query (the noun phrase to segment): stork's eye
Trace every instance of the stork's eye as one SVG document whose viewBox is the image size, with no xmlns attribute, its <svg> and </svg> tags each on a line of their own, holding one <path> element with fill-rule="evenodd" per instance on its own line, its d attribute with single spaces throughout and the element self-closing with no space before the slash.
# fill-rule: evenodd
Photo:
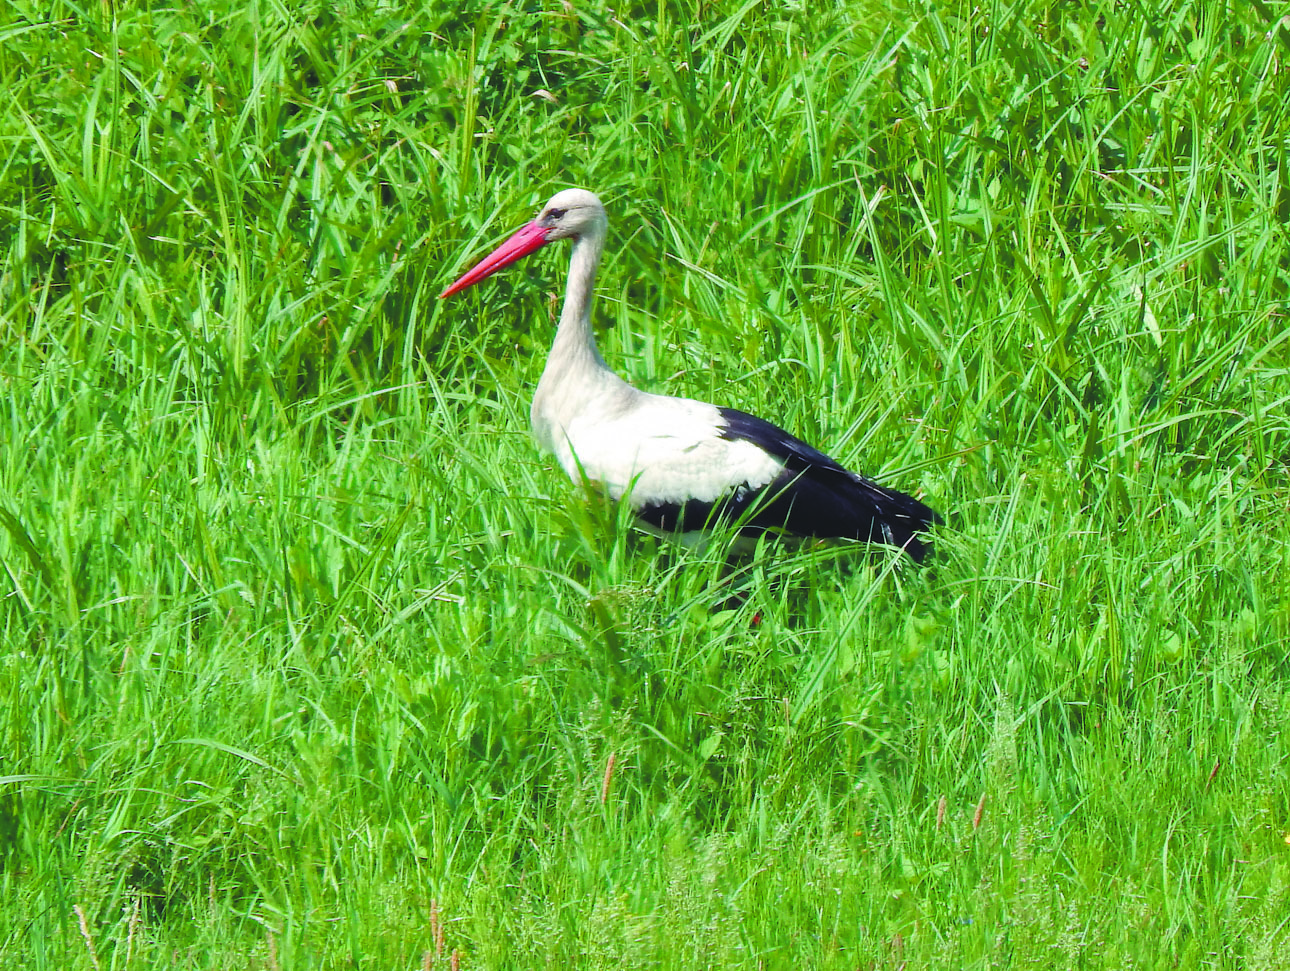
<svg viewBox="0 0 1290 971">
<path fill-rule="evenodd" d="M 548 209 L 548 218 L 555 221 L 562 219 L 566 214 L 567 210 L 562 208 Z"/>
</svg>

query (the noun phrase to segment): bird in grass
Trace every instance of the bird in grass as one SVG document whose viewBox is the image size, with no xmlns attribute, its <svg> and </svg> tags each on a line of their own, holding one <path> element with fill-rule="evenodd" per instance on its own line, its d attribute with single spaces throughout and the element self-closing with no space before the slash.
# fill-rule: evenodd
<svg viewBox="0 0 1290 971">
<path fill-rule="evenodd" d="M 638 524 L 647 531 L 692 545 L 719 524 L 734 524 L 745 542 L 767 532 L 799 539 L 816 538 L 892 545 L 921 562 L 929 550 L 928 529 L 943 521 L 939 514 L 917 499 L 864 478 L 776 425 L 742 411 L 692 399 L 641 392 L 613 372 L 600 354 L 590 325 L 594 283 L 606 240 L 608 221 L 601 200 L 589 190 L 570 188 L 553 195 L 538 215 L 440 294 L 441 299 L 460 292 L 549 243 L 568 239 L 572 244 L 569 275 L 556 334 L 532 403 L 530 423 L 539 446 L 554 455 L 574 483 L 588 483 L 614 500 L 629 503 Z"/>
</svg>

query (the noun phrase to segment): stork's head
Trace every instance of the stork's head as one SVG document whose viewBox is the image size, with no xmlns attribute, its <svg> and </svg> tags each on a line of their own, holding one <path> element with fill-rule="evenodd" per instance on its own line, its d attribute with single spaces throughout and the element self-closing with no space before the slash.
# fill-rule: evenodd
<svg viewBox="0 0 1290 971">
<path fill-rule="evenodd" d="M 584 189 L 573 188 L 560 191 L 550 199 L 533 221 L 522 227 L 488 256 L 439 295 L 441 299 L 458 292 L 487 277 L 554 240 L 577 239 L 587 236 L 603 237 L 607 226 L 607 220 L 603 206 L 595 194 Z"/>
<path fill-rule="evenodd" d="M 549 200 L 534 221 L 548 230 L 547 241 L 576 237 L 598 233 L 603 234 L 608 223 L 603 205 L 595 194 L 585 189 L 573 188 L 560 191 Z"/>
</svg>

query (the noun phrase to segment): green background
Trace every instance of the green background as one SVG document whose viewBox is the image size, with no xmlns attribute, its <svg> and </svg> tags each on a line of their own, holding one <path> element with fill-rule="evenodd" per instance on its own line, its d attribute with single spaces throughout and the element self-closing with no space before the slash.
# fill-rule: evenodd
<svg viewBox="0 0 1290 971">
<path fill-rule="evenodd" d="M 1286 323 L 1290 27 L 1277 4 L 1235 2 L 654 4 L 98 3 L 16 1 L 0 12 L 0 794 L 0 962 L 10 968 L 366 968 L 477 967 L 1284 968 L 1289 961 L 1290 324 Z M 722 552 L 679 551 L 632 532 L 622 511 L 586 503 L 527 436 L 527 404 L 550 339 L 566 254 L 540 255 L 441 305 L 436 293 L 561 187 L 597 190 L 612 220 L 596 311 L 604 356 L 639 387 L 755 411 L 948 516 L 926 570 L 882 551 L 764 549 L 725 584 Z"/>
</svg>

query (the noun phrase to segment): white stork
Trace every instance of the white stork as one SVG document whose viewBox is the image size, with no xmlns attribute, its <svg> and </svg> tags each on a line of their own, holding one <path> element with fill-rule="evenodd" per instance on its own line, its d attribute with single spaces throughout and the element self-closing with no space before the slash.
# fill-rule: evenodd
<svg viewBox="0 0 1290 971">
<path fill-rule="evenodd" d="M 606 213 L 596 194 L 575 187 L 555 194 L 535 218 L 439 295 L 452 296 L 554 240 L 572 239 L 570 274 L 556 336 L 532 402 L 531 423 L 538 445 L 555 456 L 574 483 L 589 482 L 615 500 L 627 500 L 643 529 L 685 542 L 697 540 L 716 521 L 735 522 L 747 537 L 770 531 L 792 536 L 856 540 L 898 546 L 919 562 L 927 552 L 927 540 L 921 534 L 942 520 L 937 513 L 918 500 L 865 479 L 789 433 L 753 415 L 691 399 L 651 394 L 632 387 L 607 366 L 595 343 L 590 318 L 594 282 L 608 231 Z"/>
</svg>

